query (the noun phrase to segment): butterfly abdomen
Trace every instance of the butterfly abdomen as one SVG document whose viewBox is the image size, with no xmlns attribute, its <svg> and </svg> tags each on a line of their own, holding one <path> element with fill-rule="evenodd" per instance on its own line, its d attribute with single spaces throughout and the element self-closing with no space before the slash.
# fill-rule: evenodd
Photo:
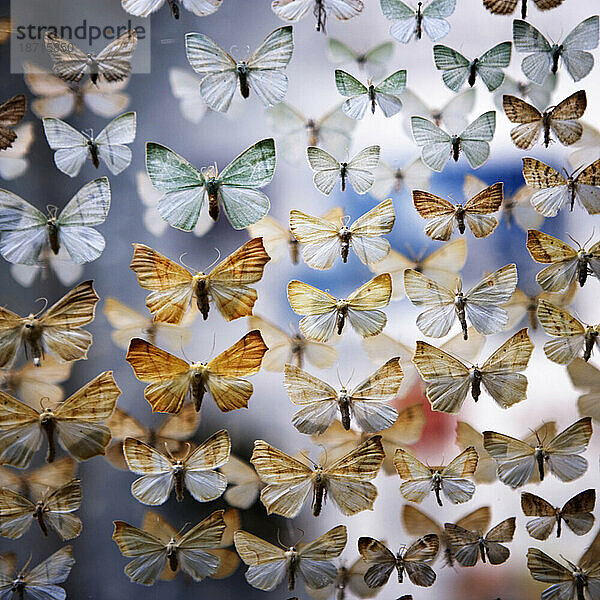
<svg viewBox="0 0 600 600">
<path fill-rule="evenodd" d="M 294 238 L 292 237 L 289 242 L 291 262 L 295 265 L 299 264 L 298 263 L 299 257 L 299 245 L 298 241 Z"/>
<path fill-rule="evenodd" d="M 349 399 L 344 390 L 339 396 L 338 401 L 338 406 L 340 411 L 340 415 L 341 421 L 343 426 L 346 431 L 350 430 L 350 422 L 351 420 Z"/>
<path fill-rule="evenodd" d="M 295 588 L 296 571 L 298 567 L 299 560 L 297 552 L 293 548 L 286 552 L 287 557 L 286 568 L 286 575 L 288 586 L 288 590 L 291 591 Z"/>
<path fill-rule="evenodd" d="M 468 338 L 468 331 L 466 319 L 465 308 L 466 302 L 464 298 L 461 293 L 456 296 L 455 301 L 455 310 L 462 329 L 463 335 L 463 339 L 466 341 Z"/>
<path fill-rule="evenodd" d="M 182 502 L 184 498 L 184 484 L 185 470 L 182 464 L 178 464 L 174 467 L 173 472 L 175 483 L 175 489 L 176 499 L 178 502 Z"/>
<path fill-rule="evenodd" d="M 309 138 L 308 145 L 311 146 L 317 146 L 319 141 L 319 128 L 313 119 L 308 119 L 306 123 L 306 128 L 308 132 L 308 140 Z"/>
<path fill-rule="evenodd" d="M 205 188 L 207 193 L 209 204 L 208 212 L 210 217 L 216 222 L 219 216 L 219 196 L 218 198 L 219 185 L 216 181 L 212 180 L 207 180 L 205 183 Z"/>
<path fill-rule="evenodd" d="M 465 212 L 464 208 L 460 205 L 456 207 L 455 217 L 457 224 L 458 229 L 460 234 L 464 234 L 466 229 L 465 218 Z"/>
<path fill-rule="evenodd" d="M 321 474 L 317 474 L 314 481 L 313 494 L 313 516 L 316 517 L 320 515 L 323 504 L 324 498 L 326 491 L 325 484 L 323 478 Z"/>
<path fill-rule="evenodd" d="M 371 109 L 373 115 L 374 114 L 376 109 L 376 100 L 375 89 L 373 84 L 371 84 L 368 89 L 369 97 L 371 105 Z"/>
<path fill-rule="evenodd" d="M 469 69 L 470 69 L 468 79 L 468 83 L 470 87 L 473 87 L 475 83 L 476 79 L 477 71 L 478 58 L 475 58 L 471 63 Z"/>
<path fill-rule="evenodd" d="M 240 92 L 243 98 L 245 99 L 249 98 L 250 90 L 248 83 L 248 74 L 247 67 L 245 63 L 241 63 L 237 65 L 237 71 L 239 82 Z"/>
<path fill-rule="evenodd" d="M 326 18 L 327 16 L 325 7 L 323 5 L 323 0 L 316 0 L 313 12 L 314 15 L 317 20 L 316 31 L 326 34 Z"/>
<path fill-rule="evenodd" d="M 178 2 L 178 0 L 168 0 L 169 7 L 173 18 L 175 19 L 179 19 L 180 17 L 180 10 Z"/>
<path fill-rule="evenodd" d="M 535 448 L 535 459 L 537 464 L 540 481 L 544 481 L 544 468 L 545 454 L 542 448 Z"/>
<path fill-rule="evenodd" d="M 486 553 L 485 540 L 482 538 L 480 538 L 479 543 L 479 550 L 482 562 L 486 564 Z"/>
<path fill-rule="evenodd" d="M 336 322 L 336 330 L 338 335 L 341 335 L 345 324 L 345 322 L 348 308 L 345 306 L 338 309 L 337 317 Z"/>
<path fill-rule="evenodd" d="M 48 530 L 46 524 L 44 520 L 43 506 L 43 502 L 37 502 L 35 510 L 33 516 L 37 521 L 44 536 L 48 536 Z"/>
<path fill-rule="evenodd" d="M 538 326 L 537 309 L 537 302 L 532 302 L 528 304 L 528 305 L 526 310 L 530 326 L 532 330 L 537 330 Z"/>
<path fill-rule="evenodd" d="M 570 211 L 573 211 L 575 202 L 576 194 L 576 187 L 572 177 L 569 177 L 567 181 L 567 186 L 570 204 Z"/>
<path fill-rule="evenodd" d="M 551 111 L 547 111 L 543 113 L 542 119 L 542 123 L 544 138 L 543 142 L 546 149 L 549 145 L 551 140 Z"/>
<path fill-rule="evenodd" d="M 452 137 L 451 146 L 451 151 L 452 157 L 456 163 L 457 161 L 458 163 L 460 152 L 460 146 L 461 142 L 459 136 L 454 136 Z"/>
<path fill-rule="evenodd" d="M 562 529 L 562 516 L 560 512 L 559 512 L 557 516 L 557 538 L 560 538 Z"/>
<path fill-rule="evenodd" d="M 95 168 L 99 168 L 99 159 L 98 148 L 96 144 L 92 140 L 88 140 L 88 148 L 89 150 L 92 163 Z"/>
<path fill-rule="evenodd" d="M 396 567 L 397 573 L 398 583 L 403 583 L 404 568 L 403 563 L 401 558 L 397 558 L 396 563 Z"/>
<path fill-rule="evenodd" d="M 54 415 L 51 410 L 46 409 L 40 418 L 40 424 L 47 437 L 48 445 L 48 449 L 46 459 L 46 463 L 51 463 L 54 461 L 56 453 L 55 434 L 55 420 Z"/>
<path fill-rule="evenodd" d="M 343 227 L 340 231 L 338 235 L 340 241 L 341 247 L 341 256 L 344 263 L 346 263 L 348 258 L 351 236 L 350 230 L 346 227 Z"/>
<path fill-rule="evenodd" d="M 437 502 L 440 507 L 443 506 L 440 493 L 441 491 L 442 478 L 437 471 L 432 478 L 432 489 L 436 497 Z"/>
<path fill-rule="evenodd" d="M 72 84 L 72 91 L 74 98 L 74 109 L 76 114 L 80 116 L 83 114 L 85 105 L 84 104 L 84 96 L 82 91 L 78 84 Z"/>
<path fill-rule="evenodd" d="M 39 367 L 44 356 L 42 341 L 42 328 L 38 323 L 36 319 L 32 318 L 31 320 L 27 320 L 24 325 L 23 339 L 24 341 L 26 357 L 29 351 L 30 352 L 34 365 Z"/>
<path fill-rule="evenodd" d="M 178 565 L 177 548 L 175 544 L 168 543 L 166 555 L 170 570 L 174 573 L 178 570 Z"/>
<path fill-rule="evenodd" d="M 527 0 L 522 0 L 521 9 L 521 18 L 524 20 L 526 18 L 527 14 Z"/>
<path fill-rule="evenodd" d="M 584 591 L 585 587 L 587 587 L 587 578 L 584 573 L 578 569 L 573 574 L 574 581 L 577 594 L 577 600 L 585 600 Z"/>
<path fill-rule="evenodd" d="M 202 315 L 205 321 L 208 317 L 210 308 L 209 299 L 209 289 L 208 283 L 206 279 L 199 279 L 197 283 L 195 291 L 196 301 L 197 307 Z"/>
<path fill-rule="evenodd" d="M 585 254 L 581 253 L 578 260 L 577 269 L 577 277 L 580 287 L 583 287 L 587 279 L 588 273 L 588 260 Z"/>
<path fill-rule="evenodd" d="M 481 387 L 482 375 L 480 369 L 474 368 L 471 379 L 471 393 L 474 401 L 477 402 L 481 394 Z"/>
<path fill-rule="evenodd" d="M 416 28 L 415 33 L 416 39 L 421 39 L 423 30 L 422 26 L 423 20 L 423 15 L 421 11 L 422 7 L 422 2 L 418 2 L 418 5 L 416 15 Z"/>
<path fill-rule="evenodd" d="M 551 73 L 556 74 L 558 70 L 558 66 L 560 57 L 563 51 L 563 45 L 554 45 L 552 48 L 552 62 Z"/>
<path fill-rule="evenodd" d="M 59 229 L 53 218 L 47 222 L 47 229 L 49 244 L 52 251 L 54 255 L 58 254 L 60 247 L 58 232 Z"/>
<path fill-rule="evenodd" d="M 199 412 L 201 408 L 204 395 L 206 391 L 204 378 L 201 373 L 195 373 L 192 378 L 190 386 L 196 412 Z"/>
<path fill-rule="evenodd" d="M 593 349 L 598 337 L 598 333 L 593 330 L 586 332 L 585 338 L 585 342 L 584 353 L 583 357 L 586 362 L 590 359 Z"/>
<path fill-rule="evenodd" d="M 341 191 L 344 192 L 346 187 L 347 166 L 347 162 L 342 162 L 340 165 L 341 188 Z"/>
</svg>

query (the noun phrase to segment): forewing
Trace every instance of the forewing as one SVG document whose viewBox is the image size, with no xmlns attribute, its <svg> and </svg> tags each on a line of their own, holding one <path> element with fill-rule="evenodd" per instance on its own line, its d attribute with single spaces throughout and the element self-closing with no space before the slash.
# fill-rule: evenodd
<svg viewBox="0 0 600 600">
<path fill-rule="evenodd" d="M 346 175 L 351 185 L 357 194 L 365 194 L 370 188 L 375 180 L 374 172 L 379 163 L 380 151 L 380 146 L 374 145 L 365 148 L 356 154 L 347 164 L 346 171 Z"/>
<path fill-rule="evenodd" d="M 246 579 L 252 586 L 265 591 L 270 591 L 276 587 L 285 575 L 287 562 L 283 550 L 245 531 L 240 530 L 234 533 L 234 541 L 236 549 L 241 558 L 250 567 L 246 573 Z"/>
<path fill-rule="evenodd" d="M 470 69 L 468 60 L 460 53 L 447 46 L 436 44 L 433 48 L 435 66 L 439 70 L 443 70 L 442 77 L 444 82 L 452 91 L 457 92 L 461 88 L 469 75 Z"/>
<path fill-rule="evenodd" d="M 498 477 L 506 484 L 514 488 L 519 487 L 524 484 L 529 480 L 533 473 L 535 465 L 535 448 L 529 444 L 512 437 L 490 431 L 484 431 L 484 446 L 487 452 L 496 460 L 498 467 Z"/>
</svg>

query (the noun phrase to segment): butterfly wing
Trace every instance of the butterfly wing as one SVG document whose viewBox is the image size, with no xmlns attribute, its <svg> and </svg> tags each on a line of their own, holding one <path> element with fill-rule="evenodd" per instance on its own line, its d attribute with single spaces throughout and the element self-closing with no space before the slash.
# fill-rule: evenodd
<svg viewBox="0 0 600 600">
<path fill-rule="evenodd" d="M 420 216 L 426 220 L 425 233 L 434 240 L 448 241 L 453 233 L 455 221 L 455 216 L 456 210 L 454 205 L 446 200 L 429 192 L 418 190 L 412 192 L 413 203 Z"/>
<path fill-rule="evenodd" d="M 18 539 L 27 531 L 33 522 L 32 516 L 36 510 L 36 505 L 26 498 L 15 492 L 7 488 L 0 488 L 0 535 L 10 539 Z"/>
<path fill-rule="evenodd" d="M 600 193 L 599 189 L 600 185 L 600 158 L 584 168 L 576 177 L 576 184 L 577 196 L 589 214 L 596 214 L 600 213 Z"/>
<path fill-rule="evenodd" d="M 550 44 L 540 31 L 525 21 L 516 18 L 513 22 L 513 40 L 517 51 L 529 54 L 521 61 L 521 68 L 526 77 L 537 84 L 542 85 L 551 69 L 552 65 L 552 48 Z"/>
<path fill-rule="evenodd" d="M 309 589 L 321 589 L 333 582 L 337 574 L 337 569 L 330 559 L 338 557 L 345 548 L 347 541 L 347 530 L 345 526 L 341 525 L 330 530 L 305 546 L 301 547 L 299 554 L 299 560 L 298 569 Z"/>
<path fill-rule="evenodd" d="M 365 148 L 358 153 L 347 163 L 346 170 L 346 175 L 355 192 L 362 195 L 368 191 L 374 182 L 374 172 L 379 163 L 380 151 L 380 146 L 374 145 Z"/>
<path fill-rule="evenodd" d="M 503 183 L 497 183 L 486 188 L 475 195 L 466 202 L 465 207 L 465 215 L 466 221 L 473 234 L 478 238 L 486 237 L 492 233 L 498 224 L 498 220 L 494 217 L 489 216 L 489 214 L 496 212 L 500 209 L 503 201 Z"/>
<path fill-rule="evenodd" d="M 475 565 L 479 558 L 479 532 L 471 531 L 453 523 L 444 523 L 445 535 L 453 557 L 464 567 L 470 567 Z"/>
<path fill-rule="evenodd" d="M 573 424 L 553 438 L 545 448 L 547 456 L 546 461 L 550 471 L 562 481 L 571 481 L 583 475 L 587 469 L 588 463 L 586 459 L 579 455 L 586 451 L 592 432 L 591 417 L 584 417 Z"/>
<path fill-rule="evenodd" d="M 501 70 L 510 64 L 512 46 L 511 42 L 502 42 L 484 53 L 479 59 L 477 65 L 477 72 L 490 92 L 496 90 L 502 83 L 504 79 L 504 72 Z"/>
<path fill-rule="evenodd" d="M 369 537 L 360 537 L 358 541 L 358 549 L 363 559 L 369 566 L 364 576 L 364 580 L 369 588 L 378 588 L 384 585 L 388 580 L 393 571 L 396 566 L 396 559 L 393 553 L 381 542 Z"/>
<path fill-rule="evenodd" d="M 554 506 L 542 498 L 536 495 L 524 491 L 521 495 L 521 507 L 524 515 L 536 518 L 527 521 L 526 526 L 528 533 L 532 537 L 539 540 L 546 540 L 552 532 L 557 521 L 557 515 Z"/>
<path fill-rule="evenodd" d="M 599 19 L 597 15 L 586 19 L 576 26 L 565 38 L 562 43 L 563 50 L 561 56 L 564 65 L 574 81 L 578 81 L 588 75 L 592 69 L 594 64 L 594 58 L 587 50 L 591 50 L 598 47 L 599 39 Z"/>
<path fill-rule="evenodd" d="M 423 162 L 430 168 L 435 171 L 441 172 L 445 166 L 450 157 L 452 148 L 452 140 L 451 136 L 429 120 L 418 116 L 411 116 L 411 131 L 416 144 L 422 148 L 421 155 Z"/>
<path fill-rule="evenodd" d="M 515 489 L 528 482 L 532 475 L 536 465 L 535 450 L 530 444 L 509 436 L 491 431 L 484 431 L 484 448 L 494 459 L 497 464 L 497 473 L 500 480 Z"/>
<path fill-rule="evenodd" d="M 55 584 L 63 583 L 66 580 L 75 561 L 72 555 L 72 550 L 71 546 L 66 546 L 57 551 L 30 571 L 23 573 L 24 587 L 27 593 L 35 598 L 44 598 L 60 599 L 66 597 L 65 590 Z"/>
<path fill-rule="evenodd" d="M 466 502 L 471 499 L 475 490 L 475 485 L 466 478 L 473 476 L 477 467 L 478 459 L 477 453 L 473 447 L 468 447 L 441 470 L 441 484 L 442 490 L 447 498 L 454 504 Z"/>
<path fill-rule="evenodd" d="M 121 81 L 128 77 L 131 72 L 131 59 L 137 45 L 138 38 L 136 29 L 127 31 L 108 44 L 95 58 L 98 71 L 107 82 L 114 82 Z M 55 63 L 55 73 L 56 71 L 56 61 Z"/>
<path fill-rule="evenodd" d="M 439 549 L 439 537 L 435 534 L 429 534 L 412 543 L 405 551 L 402 557 L 403 565 L 411 582 L 415 585 L 426 587 L 432 586 L 436 579 L 436 575 L 432 568 L 427 563 L 433 561 L 437 556 Z"/>
<path fill-rule="evenodd" d="M 248 582 L 252 586 L 265 591 L 271 591 L 279 584 L 286 574 L 287 561 L 283 550 L 253 535 L 242 530 L 237 530 L 234 535 L 234 541 L 236 549 L 241 558 L 249 567 L 245 575 Z"/>
<path fill-rule="evenodd" d="M 374 88 L 375 94 L 375 99 L 384 114 L 388 118 L 398 113 L 402 107 L 402 102 L 400 97 L 405 90 L 406 86 L 406 70 L 399 70 L 386 78 Z"/>
<path fill-rule="evenodd" d="M 560 141 L 564 145 L 570 145 L 576 143 L 581 137 L 583 133 L 583 125 L 575 120 L 582 117 L 587 106 L 587 100 L 585 90 L 580 90 L 566 98 L 553 108 L 550 114 L 550 127 Z"/>
<path fill-rule="evenodd" d="M 585 329 L 581 322 L 570 314 L 567 310 L 541 299 L 538 304 L 538 318 L 545 332 L 557 338 L 548 342 L 544 345 L 544 351 L 549 359 L 559 364 L 570 364 L 582 351 L 585 339 Z"/>
<path fill-rule="evenodd" d="M 378 309 L 388 306 L 391 296 L 392 288 L 390 275 L 386 273 L 375 277 L 354 291 L 348 298 L 348 319 L 355 330 L 363 337 L 367 337 L 379 334 L 385 326 L 387 318 L 384 312 Z"/>
<path fill-rule="evenodd" d="M 478 463 L 477 468 L 473 477 L 476 483 L 490 483 L 496 480 L 496 472 L 497 468 L 494 460 L 485 449 L 483 435 L 466 422 L 461 421 L 457 421 L 456 430 L 456 444 L 462 451 L 470 446 L 474 447 L 478 455 Z M 461 525 L 467 529 L 479 529 L 484 530 L 488 527 L 476 528 L 469 527 L 466 525 Z"/>
<path fill-rule="evenodd" d="M 527 565 L 533 579 L 546 583 L 553 583 L 543 592 L 545 597 L 558 600 L 566 600 L 574 597 L 576 592 L 576 588 L 571 569 L 568 569 L 554 560 L 537 548 L 529 548 L 527 554 Z"/>
<path fill-rule="evenodd" d="M 485 538 L 485 550 L 489 560 L 490 564 L 495 565 L 504 563 L 509 558 L 510 554 L 509 550 L 501 542 L 508 542 L 513 540 L 516 523 L 515 517 L 511 517 L 503 521 L 491 529 L 487 534 Z"/>
<path fill-rule="evenodd" d="M 593 512 L 595 504 L 596 495 L 594 489 L 587 489 L 574 496 L 566 502 L 561 511 L 561 516 L 568 527 L 577 535 L 584 535 L 589 532 L 594 523 L 594 517 Z"/>
<path fill-rule="evenodd" d="M 537 190 L 531 197 L 531 203 L 538 212 L 547 217 L 556 216 L 560 209 L 569 202 L 569 192 L 567 186 L 567 182 L 563 175 L 551 167 L 536 159 L 527 157 L 523 159 L 523 175 L 527 185 Z"/>
<path fill-rule="evenodd" d="M 53 66 L 54 73 L 62 80 L 68 82 L 79 82 L 85 74 L 88 67 L 88 55 L 71 42 L 60 37 L 54 33 L 50 32 L 46 32 L 44 39 L 45 46 L 54 63 Z"/>
<path fill-rule="evenodd" d="M 437 69 L 443 71 L 442 78 L 447 87 L 456 93 L 462 87 L 470 73 L 470 63 L 463 55 L 449 47 L 444 45 L 437 44 L 433 46 L 434 62 Z"/>
<path fill-rule="evenodd" d="M 423 536 L 432 533 L 441 536 L 443 532 L 440 526 L 437 522 L 414 506 L 405 503 L 402 508 L 402 520 L 404 528 L 410 536 Z"/>
<path fill-rule="evenodd" d="M 496 128 L 496 120 L 495 111 L 489 111 L 482 114 L 465 128 L 460 135 L 460 146 L 472 168 L 478 168 L 487 161 L 490 151 L 489 143 L 492 139 Z"/>
<path fill-rule="evenodd" d="M 44 517 L 57 532 L 63 540 L 73 539 L 79 535 L 82 527 L 81 520 L 72 513 L 79 509 L 82 500 L 81 485 L 80 480 L 75 479 L 58 488 L 48 495 L 44 500 Z"/>
<path fill-rule="evenodd" d="M 124 169 L 128 167 L 132 159 L 132 152 L 126 145 L 134 142 L 136 131 L 136 113 L 132 111 L 122 114 L 111 121 L 100 133 L 95 140 L 98 150 L 99 157 L 103 160 L 110 172 L 115 175 L 121 173 Z"/>
<path fill-rule="evenodd" d="M 335 81 L 338 92 L 343 96 L 347 98 L 342 105 L 343 112 L 350 118 L 357 120 L 363 119 L 366 110 L 371 102 L 367 87 L 354 77 L 348 73 L 340 69 L 335 69 Z"/>
<path fill-rule="evenodd" d="M 231 454 L 230 453 L 229 461 L 220 468 L 221 472 L 226 476 L 229 487 L 224 493 L 224 497 L 228 504 L 237 508 L 246 509 L 253 505 L 259 493 L 262 486 L 261 482 L 251 465 Z"/>
<path fill-rule="evenodd" d="M 422 463 L 411 454 L 401 448 L 395 450 L 394 459 L 394 465 L 398 474 L 402 480 L 400 490 L 403 496 L 409 501 L 419 503 L 432 491 L 432 474 L 431 469 Z"/>
<path fill-rule="evenodd" d="M 336 258 L 340 254 L 341 244 L 336 225 L 325 219 L 307 214 L 298 210 L 294 209 L 290 212 L 290 229 L 295 238 L 302 246 L 302 256 L 306 263 L 313 268 L 323 270 L 331 268 Z"/>
<path fill-rule="evenodd" d="M 422 16 L 422 22 L 423 28 L 432 41 L 434 42 L 446 36 L 450 30 L 450 25 L 446 19 L 447 17 L 451 16 L 455 9 L 456 4 L 456 0 L 433 0 L 423 9 Z"/>
<path fill-rule="evenodd" d="M 337 315 L 337 301 L 333 296 L 314 287 L 294 279 L 288 284 L 287 293 L 292 310 L 300 315 L 306 315 L 300 322 L 300 328 L 302 332 L 308 339 L 320 342 L 325 342 L 330 338 L 336 325 Z"/>
<path fill-rule="evenodd" d="M 540 263 L 553 263 L 538 273 L 536 280 L 545 291 L 556 292 L 563 290 L 569 286 L 576 276 L 578 260 L 577 253 L 571 246 L 548 234 L 535 230 L 529 230 L 527 238 L 527 248 L 534 260 Z"/>
<path fill-rule="evenodd" d="M 89 154 L 88 138 L 72 127 L 59 119 L 48 117 L 44 117 L 42 121 L 46 138 L 51 149 L 55 150 L 54 159 L 56 165 L 59 170 L 71 177 L 77 176 Z"/>
</svg>

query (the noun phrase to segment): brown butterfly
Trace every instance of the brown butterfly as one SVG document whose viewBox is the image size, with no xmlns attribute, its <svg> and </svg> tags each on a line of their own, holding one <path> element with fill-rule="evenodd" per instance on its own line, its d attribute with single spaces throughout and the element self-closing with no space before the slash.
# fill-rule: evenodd
<svg viewBox="0 0 600 600">
<path fill-rule="evenodd" d="M 520 124 L 511 130 L 510 135 L 516 146 L 522 149 L 529 149 L 535 145 L 541 132 L 542 133 L 544 146 L 548 147 L 551 141 L 551 134 L 554 134 L 563 145 L 572 145 L 582 137 L 583 127 L 577 120 L 583 116 L 587 105 L 586 91 L 580 90 L 565 99 L 557 105 L 547 109 L 542 113 L 532 105 L 517 97 L 509 95 L 503 95 L 503 104 L 504 112 L 511 122 Z"/>
<path fill-rule="evenodd" d="M 483 0 L 484 7 L 492 13 L 505 15 L 512 14 L 518 5 L 519 0 Z M 533 0 L 538 9 L 542 11 L 551 9 L 561 5 L 564 0 Z M 521 0 L 521 18 L 524 19 L 527 17 L 527 0 Z"/>
<path fill-rule="evenodd" d="M 246 243 L 217 265 L 207 274 L 199 272 L 192 273 L 187 269 L 143 244 L 134 244 L 134 252 L 130 268 L 135 271 L 140 286 L 151 291 L 146 300 L 146 305 L 157 321 L 175 324 L 180 324 L 192 300 L 196 302 L 198 309 L 207 320 L 211 301 L 215 303 L 219 311 L 227 321 L 250 315 L 257 298 L 257 291 L 248 285 L 257 282 L 262 278 L 265 264 L 271 259 L 264 249 L 262 238 L 255 238 Z"/>
<path fill-rule="evenodd" d="M 412 584 L 424 587 L 432 586 L 436 579 L 436 574 L 429 565 L 437 556 L 439 549 L 439 537 L 434 534 L 428 534 L 414 542 L 395 556 L 382 542 L 369 537 L 360 537 L 358 541 L 358 549 L 363 559 L 370 565 L 364 576 L 365 583 L 372 589 L 386 584 L 395 567 L 398 577 L 398 583 L 402 583 L 405 571 Z"/>
<path fill-rule="evenodd" d="M 99 298 L 94 289 L 92 280 L 88 280 L 76 286 L 40 316 L 30 314 L 26 317 L 21 317 L 6 308 L 0 307 L 0 368 L 11 365 L 20 346 L 23 345 L 26 356 L 32 355 L 34 365 L 39 366 L 47 351 L 55 355 L 59 362 L 68 362 L 87 358 L 87 351 L 92 342 L 92 335 L 80 328 L 94 320 L 95 306 Z"/>
<path fill-rule="evenodd" d="M 574 387 L 586 390 L 587 392 L 578 397 L 578 408 L 581 416 L 589 416 L 596 421 L 600 421 L 600 370 L 585 361 L 581 358 L 576 358 L 566 367 Z"/>
<path fill-rule="evenodd" d="M 143 393 L 154 412 L 178 413 L 187 396 L 192 395 L 196 411 L 200 410 L 204 394 L 209 391 L 222 413 L 246 407 L 253 390 L 252 384 L 241 377 L 257 373 L 260 369 L 263 357 L 268 348 L 265 344 L 259 331 L 251 331 L 229 348 L 207 363 L 197 362 L 191 364 L 143 340 L 135 338 L 131 341 L 126 359 L 132 367 L 137 378 L 141 381 L 150 383 Z"/>
<path fill-rule="evenodd" d="M 27 106 L 25 95 L 21 94 L 11 98 L 0 105 L 0 150 L 4 150 L 11 147 L 18 135 L 10 128 L 16 126 L 23 119 Z"/>
<path fill-rule="evenodd" d="M 110 429 L 102 423 L 113 413 L 117 399 L 121 392 L 110 370 L 99 375 L 55 408 L 42 408 L 41 412 L 0 391 L 0 463 L 23 468 L 28 466 L 34 454 L 41 445 L 44 433 L 48 440 L 47 462 L 51 462 L 55 459 L 57 441 L 75 460 L 82 461 L 105 452 L 106 447 L 110 441 Z"/>
<path fill-rule="evenodd" d="M 55 461 L 28 472 L 18 469 L 18 470 L 6 467 L 0 467 L 0 487 L 6 488 L 32 500 L 36 500 L 42 497 L 47 493 L 64 485 L 76 477 L 77 463 L 69 455 Z"/>
</svg>

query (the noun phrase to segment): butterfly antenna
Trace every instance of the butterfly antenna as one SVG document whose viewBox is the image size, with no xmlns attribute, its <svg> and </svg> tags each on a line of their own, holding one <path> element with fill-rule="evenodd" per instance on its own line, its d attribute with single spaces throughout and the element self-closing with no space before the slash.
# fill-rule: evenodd
<svg viewBox="0 0 600 600">
<path fill-rule="evenodd" d="M 300 537 L 297 539 L 293 545 L 296 546 L 300 543 L 303 538 L 305 534 L 305 532 L 303 529 L 299 528 L 297 528 L 301 533 Z"/>
<path fill-rule="evenodd" d="M 46 207 L 48 215 L 51 219 L 56 219 L 58 212 L 58 207 L 54 205 L 47 205 Z"/>
<path fill-rule="evenodd" d="M 216 342 L 216 333 L 213 333 L 213 338 L 211 350 L 210 355 L 212 356 L 213 353 L 215 348 Z"/>
<path fill-rule="evenodd" d="M 193 268 L 189 266 L 183 261 L 183 257 L 184 257 L 189 253 L 185 252 L 181 254 L 179 258 L 179 263 L 189 270 L 190 271 L 195 272 L 197 271 Z"/>
<path fill-rule="evenodd" d="M 167 442 L 165 440 L 164 444 L 166 452 L 168 456 L 171 460 L 176 460 L 170 450 Z"/>
<path fill-rule="evenodd" d="M 192 452 L 192 446 L 190 442 L 185 442 L 186 447 L 187 445 L 187 450 L 185 455 L 181 460 L 185 462 L 189 457 Z"/>
<path fill-rule="evenodd" d="M 350 223 L 351 218 L 350 215 L 344 215 L 344 216 L 340 218 L 341 225 L 345 227 L 348 227 Z"/>
<path fill-rule="evenodd" d="M 215 248 L 216 253 L 217 251 L 217 256 L 215 260 L 209 265 L 206 268 L 207 271 L 211 269 L 214 265 L 218 263 L 221 257 L 221 253 L 219 249 L 217 248 Z"/>
<path fill-rule="evenodd" d="M 46 396 L 42 397 L 41 397 L 39 401 L 40 407 L 42 411 L 45 411 L 47 408 L 44 404 L 45 401 L 50 401 L 50 398 Z"/>
<path fill-rule="evenodd" d="M 44 305 L 42 309 L 38 312 L 34 314 L 34 318 L 36 318 L 42 313 L 45 311 L 47 306 L 48 306 L 48 302 L 47 298 L 42 297 L 35 300 L 36 303 L 42 301 L 44 302 Z"/>
<path fill-rule="evenodd" d="M 304 450 L 300 452 L 300 455 L 306 459 L 307 461 L 311 463 L 313 467 L 317 467 L 317 463 L 314 461 L 307 455 L 306 450 Z"/>
<path fill-rule="evenodd" d="M 19 577 L 21 577 L 26 571 L 30 564 L 32 560 L 32 555 L 30 554 L 28 559 L 22 568 L 19 573 Z"/>
<path fill-rule="evenodd" d="M 177 532 L 176 536 L 180 536 L 183 531 L 184 530 L 188 527 L 189 527 L 191 523 L 190 522 L 186 522 Z"/>
</svg>

